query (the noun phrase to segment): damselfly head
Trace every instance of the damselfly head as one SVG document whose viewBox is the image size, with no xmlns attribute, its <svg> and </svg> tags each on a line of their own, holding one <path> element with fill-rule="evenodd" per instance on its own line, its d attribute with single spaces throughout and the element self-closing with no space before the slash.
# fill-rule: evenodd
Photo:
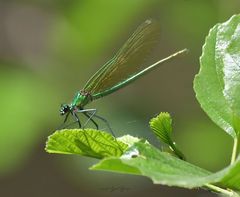
<svg viewBox="0 0 240 197">
<path fill-rule="evenodd" d="M 60 113 L 61 115 L 65 115 L 67 113 L 71 111 L 70 106 L 67 104 L 62 104 L 60 109 Z"/>
</svg>

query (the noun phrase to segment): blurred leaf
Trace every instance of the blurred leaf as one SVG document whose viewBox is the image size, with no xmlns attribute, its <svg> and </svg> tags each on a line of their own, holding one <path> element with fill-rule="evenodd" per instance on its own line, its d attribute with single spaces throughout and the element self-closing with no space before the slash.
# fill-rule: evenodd
<svg viewBox="0 0 240 197">
<path fill-rule="evenodd" d="M 124 31 L 124 27 L 130 24 L 132 18 L 132 20 L 140 14 L 149 6 L 151 6 L 155 0 L 143 1 L 145 0 L 119 1 L 99 1 L 90 0 L 86 1 L 77 1 L 67 8 L 63 10 L 65 18 L 60 18 L 53 30 L 54 46 L 55 50 L 60 58 L 68 59 L 68 61 L 89 61 L 98 54 L 105 48 L 110 46 L 114 37 Z"/>
<path fill-rule="evenodd" d="M 205 186 L 207 184 L 214 184 L 219 183 L 223 186 L 233 189 L 240 190 L 240 178 L 239 174 L 240 166 L 240 158 L 233 165 L 226 168 L 216 173 L 212 173 L 189 163 L 172 156 L 170 154 L 162 152 L 157 149 L 151 145 L 145 143 L 137 142 L 124 153 L 120 158 L 112 157 L 106 158 L 102 160 L 97 164 L 91 167 L 92 170 L 102 170 L 109 171 L 132 174 L 141 175 L 148 177 L 156 184 L 161 184 L 171 186 L 178 186 L 188 188 L 192 188 Z"/>
<path fill-rule="evenodd" d="M 52 112 L 51 108 L 54 106 L 54 92 L 49 85 L 44 83 L 31 73 L 23 72 L 18 70 L 2 69 L 0 75 L 0 84 L 1 94 L 0 101 L 1 113 L 0 118 L 1 122 L 0 127 L 1 132 L 0 133 L 0 175 L 4 175 L 11 172 L 22 164 L 28 158 L 37 142 L 41 141 L 42 131 L 39 126 L 47 123 L 46 114 L 51 116 Z"/>
<path fill-rule="evenodd" d="M 194 87 L 196 94 L 196 96 L 202 107 L 212 120 L 234 138 L 238 135 L 239 124 L 240 116 L 240 67 L 237 63 L 240 59 L 240 45 L 236 43 L 240 40 L 240 16 L 234 16 L 228 21 L 222 24 L 218 24 L 213 27 L 206 39 L 205 45 L 203 47 L 203 52 L 200 58 L 200 63 L 201 67 L 199 72 L 196 76 L 194 82 Z"/>
<path fill-rule="evenodd" d="M 219 11 L 219 7 L 220 1 L 217 7 L 214 3 L 207 0 L 201 1 L 187 1 L 181 0 L 183 1 L 174 1 L 174 3 L 169 1 L 164 7 L 163 12 L 165 13 L 162 15 L 166 17 L 164 26 L 167 26 L 165 31 L 167 31 L 166 33 L 170 34 L 170 36 L 173 39 L 172 44 L 174 46 L 179 43 L 181 45 L 186 46 L 191 50 L 191 54 L 194 55 L 193 51 L 197 50 L 198 55 L 199 46 L 201 45 L 203 37 L 203 32 L 207 32 L 212 25 L 216 23 L 215 21 L 218 20 L 220 16 L 218 12 Z M 193 27 L 195 28 L 188 28 Z M 194 42 L 191 41 L 194 40 Z"/>
<path fill-rule="evenodd" d="M 184 116 L 177 118 L 176 123 L 178 132 L 175 132 L 174 138 L 178 143 L 179 148 L 182 150 L 187 157 L 188 162 L 192 163 L 206 169 L 214 171 L 221 169 L 229 164 L 229 159 L 231 158 L 232 144 L 233 141 L 231 137 L 219 127 L 215 124 L 214 124 L 206 117 L 203 119 L 198 116 L 194 118 L 192 114 L 191 117 L 186 118 Z"/>
<path fill-rule="evenodd" d="M 128 146 L 120 141 L 116 140 L 113 136 L 108 133 L 103 132 L 98 130 L 90 129 L 63 129 L 65 130 L 60 130 L 51 135 L 48 140 L 46 144 L 46 148 L 45 148 L 48 153 L 73 154 L 77 154 L 81 155 L 100 159 L 105 157 L 114 156 L 119 156 L 123 154 L 123 152 Z"/>
</svg>

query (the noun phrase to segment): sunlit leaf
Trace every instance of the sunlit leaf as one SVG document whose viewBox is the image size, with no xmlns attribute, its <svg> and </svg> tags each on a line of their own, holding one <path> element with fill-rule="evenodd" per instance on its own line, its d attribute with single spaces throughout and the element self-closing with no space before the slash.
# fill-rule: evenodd
<svg viewBox="0 0 240 197">
<path fill-rule="evenodd" d="M 162 152 L 151 145 L 144 143 L 138 142 L 131 147 L 119 158 L 115 157 L 111 157 L 103 159 L 97 164 L 91 167 L 92 170 L 100 170 L 139 175 L 145 176 L 151 179 L 155 184 L 159 184 L 171 186 L 176 186 L 188 188 L 192 188 L 205 186 L 207 184 L 220 184 L 223 186 L 234 189 L 240 190 L 240 178 L 239 174 L 240 162 L 239 158 L 233 165 L 226 168 L 216 173 L 212 173 L 206 170 L 172 156 L 168 153 Z"/>
<path fill-rule="evenodd" d="M 212 120 L 234 138 L 239 133 L 240 113 L 240 66 L 239 62 L 240 58 L 240 47 L 239 43 L 240 39 L 240 15 L 235 15 L 228 21 L 222 24 L 218 24 L 213 27 L 207 37 L 200 60 L 200 71 L 196 76 L 194 82 L 194 87 L 196 94 L 196 96 L 202 107 Z"/>
<path fill-rule="evenodd" d="M 136 142 L 140 141 L 142 139 L 140 139 L 136 137 L 134 137 L 130 135 L 125 135 L 121 137 L 116 138 L 118 139 L 116 140 L 123 142 L 123 143 L 128 145 L 130 147 L 131 146 Z"/>
<path fill-rule="evenodd" d="M 160 140 L 169 145 L 172 145 L 172 141 L 170 136 L 172 132 L 172 120 L 169 113 L 162 112 L 156 117 L 151 119 L 149 124 L 150 124 L 151 129 L 153 130 L 155 134 Z"/>
<path fill-rule="evenodd" d="M 181 159 L 185 160 L 185 157 L 181 151 L 177 148 L 176 143 L 172 140 L 171 136 L 172 130 L 172 120 L 170 114 L 166 112 L 162 112 L 156 117 L 151 119 L 149 123 L 151 128 L 160 141 L 162 141 L 167 144 L 172 151 Z"/>
<path fill-rule="evenodd" d="M 98 130 L 90 129 L 63 129 L 65 130 L 60 130 L 51 135 L 48 140 L 46 144 L 46 151 L 50 153 L 71 154 L 78 154 L 84 156 L 92 157 L 100 159 L 105 157 L 114 156 L 119 156 L 123 154 L 123 152 L 128 146 L 120 141 L 116 140 L 113 136 L 108 133 L 103 132 Z"/>
</svg>

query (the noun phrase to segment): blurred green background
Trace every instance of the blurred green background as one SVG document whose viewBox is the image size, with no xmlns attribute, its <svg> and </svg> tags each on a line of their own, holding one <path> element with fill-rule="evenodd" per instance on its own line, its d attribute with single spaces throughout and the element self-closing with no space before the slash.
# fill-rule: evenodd
<svg viewBox="0 0 240 197">
<path fill-rule="evenodd" d="M 160 22 L 162 36 L 159 47 L 153 55 L 157 60 L 185 47 L 190 49 L 190 53 L 184 57 L 171 62 L 150 73 L 129 86 L 107 97 L 92 103 L 87 107 L 96 107 L 99 114 L 105 117 L 110 123 L 117 136 L 127 133 L 135 136 L 147 138 L 150 142 L 160 146 L 149 129 L 148 122 L 150 118 L 162 111 L 170 112 L 174 121 L 174 137 L 180 148 L 185 154 L 188 161 L 212 171 L 217 171 L 229 164 L 232 144 L 230 136 L 213 124 L 201 109 L 196 99 L 192 86 L 194 75 L 199 71 L 199 58 L 204 40 L 210 28 L 217 23 L 227 20 L 230 16 L 239 12 L 240 4 L 238 0 L 133 0 L 94 0 L 55 0 L 49 1 L 45 0 L 5 1 L 1 0 L 0 5 L 0 113 L 0 196 L 6 197 L 59 196 L 130 196 L 134 195 L 143 196 L 216 196 L 205 191 L 197 190 L 190 190 L 154 185 L 147 178 L 134 176 L 102 172 L 89 171 L 88 167 L 96 162 L 96 160 L 74 156 L 56 155 L 47 154 L 44 149 L 46 139 L 63 121 L 59 114 L 60 103 L 69 102 L 76 91 L 82 88 L 87 79 L 118 50 L 140 23 L 149 18 L 153 18 Z M 119 188 L 111 192 L 111 188 Z"/>
</svg>

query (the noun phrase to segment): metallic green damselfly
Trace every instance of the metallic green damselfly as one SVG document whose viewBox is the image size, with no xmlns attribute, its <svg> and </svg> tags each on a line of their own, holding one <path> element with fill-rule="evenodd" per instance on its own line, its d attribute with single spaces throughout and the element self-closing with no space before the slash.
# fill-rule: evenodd
<svg viewBox="0 0 240 197">
<path fill-rule="evenodd" d="M 158 44 L 159 38 L 159 27 L 158 23 L 152 20 L 147 20 L 142 24 L 140 25 L 132 35 L 120 49 L 113 58 L 100 68 L 87 82 L 82 90 L 78 91 L 70 104 L 61 104 L 60 115 L 66 115 L 64 122 L 66 122 L 70 113 L 75 119 L 81 129 L 82 126 L 80 120 L 77 114 L 80 113 L 84 114 L 88 119 L 84 126 L 91 120 L 98 130 L 98 125 L 93 119 L 93 117 L 97 118 L 105 122 L 112 133 L 113 133 L 107 121 L 103 118 L 97 115 L 96 114 L 96 109 L 84 109 L 84 106 L 93 101 L 100 98 L 112 93 L 124 87 L 140 77 L 156 68 L 160 65 L 170 60 L 179 55 L 187 52 L 187 49 L 182 50 L 175 53 L 161 60 L 160 60 L 149 66 L 144 65 L 144 61 L 154 47 Z"/>
</svg>

